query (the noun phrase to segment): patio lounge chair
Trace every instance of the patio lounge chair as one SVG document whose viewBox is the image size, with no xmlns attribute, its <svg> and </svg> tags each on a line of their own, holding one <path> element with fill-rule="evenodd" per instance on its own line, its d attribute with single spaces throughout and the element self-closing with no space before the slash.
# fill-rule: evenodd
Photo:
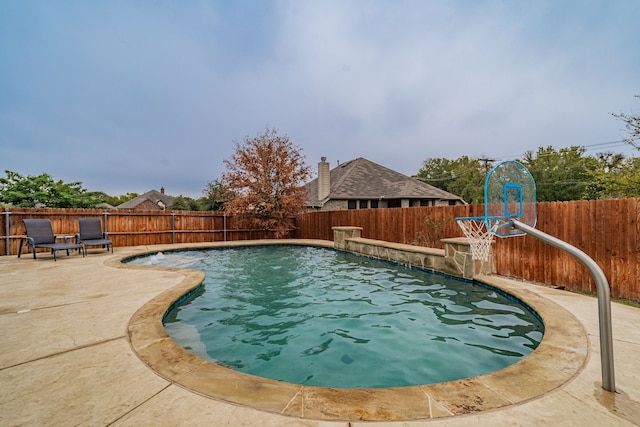
<svg viewBox="0 0 640 427">
<path fill-rule="evenodd" d="M 87 254 L 86 249 L 89 246 L 100 246 L 104 247 L 108 250 L 110 246 L 113 254 L 113 246 L 112 241 L 108 239 L 108 233 L 103 233 L 100 218 L 79 218 L 79 226 L 80 232 L 76 237 L 77 242 L 84 245 L 85 255 Z"/>
<path fill-rule="evenodd" d="M 69 256 L 69 249 L 78 249 L 85 255 L 82 244 L 78 243 L 70 243 L 67 236 L 60 236 L 56 237 L 53 233 L 51 223 L 49 219 L 23 219 L 26 230 L 27 237 L 21 240 L 18 254 L 18 258 L 20 258 L 23 244 L 26 240 L 26 246 L 32 248 L 33 258 L 36 259 L 36 248 L 50 248 L 56 262 L 56 251 L 65 250 Z M 57 242 L 62 238 L 65 242 Z"/>
</svg>

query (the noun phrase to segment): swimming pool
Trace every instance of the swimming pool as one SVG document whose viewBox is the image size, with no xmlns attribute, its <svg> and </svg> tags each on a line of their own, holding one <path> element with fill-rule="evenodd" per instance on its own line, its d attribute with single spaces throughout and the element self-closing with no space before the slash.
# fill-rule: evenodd
<svg viewBox="0 0 640 427">
<path fill-rule="evenodd" d="M 536 348 L 542 337 L 542 322 L 529 308 L 495 289 L 373 259 L 320 248 L 277 246 L 186 251 L 135 259 L 134 264 L 150 264 L 201 269 L 207 274 L 203 287 L 165 315 L 165 327 L 174 340 L 193 353 L 219 364 L 252 374 L 298 384 L 337 387 L 387 387 L 434 383 L 479 375 L 501 369 L 520 360 Z"/>
</svg>

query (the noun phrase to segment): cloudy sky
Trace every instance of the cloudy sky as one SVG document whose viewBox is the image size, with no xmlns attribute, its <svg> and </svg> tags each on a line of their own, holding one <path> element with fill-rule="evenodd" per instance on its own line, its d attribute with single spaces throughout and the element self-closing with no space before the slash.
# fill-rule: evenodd
<svg viewBox="0 0 640 427">
<path fill-rule="evenodd" d="M 64 182 L 81 181 L 86 189 L 116 195 L 165 187 L 167 194 L 199 197 L 208 182 L 219 178 L 235 144 L 273 127 L 299 147 L 314 170 L 321 156 L 326 156 L 332 166 L 361 156 L 408 175 L 416 174 L 427 158 L 489 157 L 500 160 L 512 159 L 541 146 L 586 146 L 591 154 L 604 151 L 638 154 L 617 141 L 624 137 L 623 124 L 609 113 L 632 113 L 640 111 L 640 62 L 640 0 L 385 1 L 369 0 L 266 1 L 164 0 L 0 0 L 0 173 L 9 170 L 28 175 L 47 173 Z"/>
</svg>

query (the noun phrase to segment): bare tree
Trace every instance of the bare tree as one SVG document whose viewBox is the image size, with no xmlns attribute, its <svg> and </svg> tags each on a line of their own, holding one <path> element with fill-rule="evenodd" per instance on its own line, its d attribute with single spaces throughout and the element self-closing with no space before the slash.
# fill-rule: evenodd
<svg viewBox="0 0 640 427">
<path fill-rule="evenodd" d="M 640 114 L 610 113 L 615 117 L 621 120 L 625 123 L 625 127 L 629 135 L 624 141 L 639 150 L 640 150 Z M 636 95 L 635 97 L 640 99 L 640 95 Z"/>
<path fill-rule="evenodd" d="M 221 176 L 225 186 L 236 194 L 225 206 L 225 211 L 239 219 L 242 226 L 267 230 L 275 230 L 276 237 L 283 237 L 293 226 L 293 218 L 304 211 L 306 194 L 303 184 L 310 176 L 311 170 L 306 164 L 299 148 L 293 145 L 287 136 L 279 136 L 276 129 L 268 129 L 252 138 L 246 137 L 242 145 L 236 142 L 235 152 L 230 159 L 224 160 L 227 171 Z"/>
</svg>

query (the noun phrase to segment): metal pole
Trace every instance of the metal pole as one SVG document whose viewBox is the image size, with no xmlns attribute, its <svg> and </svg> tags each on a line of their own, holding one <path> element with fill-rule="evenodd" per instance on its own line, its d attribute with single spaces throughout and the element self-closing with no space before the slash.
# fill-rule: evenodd
<svg viewBox="0 0 640 427">
<path fill-rule="evenodd" d="M 172 244 L 175 244 L 175 212 L 173 212 L 171 213 L 172 223 Z"/>
<path fill-rule="evenodd" d="M 10 255 L 10 219 L 9 221 L 10 214 L 9 210 L 7 210 L 3 213 L 5 213 L 5 243 L 6 251 L 5 255 L 8 256 Z"/>
<path fill-rule="evenodd" d="M 598 301 L 600 346 L 601 357 L 602 387 L 606 390 L 616 393 L 615 384 L 611 313 L 610 294 L 610 290 L 607 279 L 602 270 L 593 259 L 579 249 L 563 241 L 518 221 L 511 218 L 510 223 L 512 227 L 520 230 L 538 239 L 570 254 L 577 258 L 590 272 L 594 279 L 596 285 Z"/>
<path fill-rule="evenodd" d="M 108 226 L 107 221 L 108 213 L 106 210 L 103 212 L 104 220 L 104 233 L 107 234 L 108 232 Z"/>
</svg>

